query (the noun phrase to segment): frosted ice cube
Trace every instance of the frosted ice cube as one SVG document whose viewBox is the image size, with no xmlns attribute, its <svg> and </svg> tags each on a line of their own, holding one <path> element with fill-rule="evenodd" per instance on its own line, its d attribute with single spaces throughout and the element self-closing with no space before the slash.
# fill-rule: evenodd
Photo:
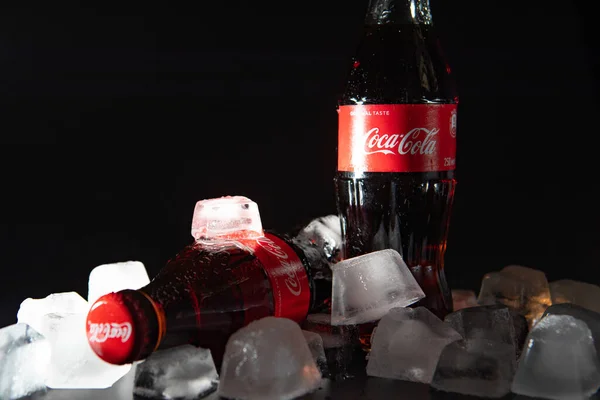
<svg viewBox="0 0 600 400">
<path fill-rule="evenodd" d="M 184 345 L 168 349 L 156 351 L 136 367 L 134 394 L 146 397 L 166 399 L 175 399 L 179 398 L 194 399 L 204 396 L 216 390 L 218 383 L 218 374 L 210 350 L 189 345 Z"/>
<path fill-rule="evenodd" d="M 266 317 L 255 321 L 235 332 L 228 340 L 221 369 L 220 382 L 218 392 L 219 396 L 228 398 L 259 399 L 291 399 L 317 389 L 321 381 L 321 375 L 316 365 L 299 325 L 289 319 L 272 317 Z"/>
<path fill-rule="evenodd" d="M 444 321 L 448 323 L 459 333 L 466 339 L 485 339 L 503 343 L 510 346 L 513 350 L 513 357 L 516 361 L 518 346 L 514 321 L 508 307 L 503 305 L 492 305 L 490 306 L 480 306 L 463 309 L 449 314 L 445 317 Z"/>
<path fill-rule="evenodd" d="M 378 320 L 394 307 L 403 307 L 413 304 L 426 296 L 398 252 L 391 249 L 386 249 L 347 259 L 332 265 L 333 274 L 331 311 L 332 325 L 343 325 L 360 324 Z"/>
<path fill-rule="evenodd" d="M 252 238 L 263 236 L 262 224 L 258 207 L 254 201 L 242 196 L 227 196 L 223 197 L 203 200 L 197 202 L 194 209 L 191 234 L 197 240 L 229 239 Z"/>
<path fill-rule="evenodd" d="M 414 308 L 394 308 L 382 318 L 373 334 L 371 351 L 369 355 L 367 367 L 367 375 L 425 383 L 430 383 L 443 348 L 448 344 L 462 339 L 461 335 L 457 332 L 447 323 L 441 320 L 423 306 Z"/>
<path fill-rule="evenodd" d="M 570 303 L 562 303 L 560 304 L 556 304 L 548 307 L 542 317 L 542 319 L 550 315 L 568 315 L 584 322 L 590 330 L 593 338 L 597 354 L 600 356 L 600 314 L 589 309 Z"/>
<path fill-rule="evenodd" d="M 18 322 L 26 323 L 40 333 L 45 323 L 45 316 L 51 314 L 78 314 L 87 313 L 89 309 L 89 303 L 76 292 L 64 292 L 51 294 L 44 298 L 40 299 L 26 298 L 20 305 L 17 315 Z"/>
<path fill-rule="evenodd" d="M 135 372 L 136 370 L 135 366 L 136 362 L 127 374 L 114 383 L 111 387 L 99 390 L 81 389 L 55 389 L 45 392 L 39 399 L 37 394 L 26 400 L 64 400 L 68 399 L 85 400 L 132 400 L 130 399 L 141 400 L 140 396 L 133 396 Z"/>
<path fill-rule="evenodd" d="M 306 227 L 301 230 L 296 237 L 301 240 L 303 239 L 311 243 L 318 249 L 324 252 L 329 262 L 334 262 L 339 261 L 339 256 L 342 242 L 340 218 L 336 215 L 329 215 L 317 218 L 311 221 Z"/>
<path fill-rule="evenodd" d="M 571 303 L 591 310 L 596 312 L 600 312 L 600 286 L 588 283 L 565 279 L 551 282 L 549 285 L 552 299 L 552 304 Z"/>
<path fill-rule="evenodd" d="M 551 399 L 582 399 L 595 393 L 600 387 L 600 363 L 597 356 L 590 330 L 585 323 L 571 316 L 565 315 L 547 315 L 538 322 L 529 333 L 527 342 L 519 363 L 512 385 L 512 392 L 532 397 L 541 397 Z"/>
<path fill-rule="evenodd" d="M 510 392 L 511 384 L 516 368 L 515 351 L 513 346 L 492 340 L 478 339 L 469 339 L 454 342 L 447 345 L 441 353 L 432 381 L 431 386 L 439 390 L 464 394 L 473 396 L 499 398 L 504 396 Z"/>
<path fill-rule="evenodd" d="M 0 329 L 0 398 L 8 400 L 17 399 L 37 392 L 46 390 L 45 379 L 50 359 L 50 345 L 46 339 L 27 324 L 18 323 Z"/>
<path fill-rule="evenodd" d="M 322 338 L 319 334 L 309 331 L 303 330 L 302 332 L 305 338 L 314 360 L 317 366 L 321 372 L 322 377 L 326 377 L 329 376 L 329 371 Z"/>
<path fill-rule="evenodd" d="M 456 311 L 465 308 L 478 306 L 477 300 L 475 292 L 470 290 L 465 290 L 457 289 L 451 291 L 453 303 L 453 310 Z"/>
<path fill-rule="evenodd" d="M 109 293 L 127 289 L 138 289 L 147 285 L 150 281 L 149 277 L 144 264 L 138 261 L 123 262 L 99 265 L 92 270 L 89 276 L 88 285 L 88 302 L 91 306 L 99 297 Z"/>
<path fill-rule="evenodd" d="M 531 328 L 541 316 L 547 307 L 552 304 L 551 301 L 549 287 L 545 274 L 541 271 L 526 267 L 512 265 L 504 268 L 498 272 L 492 272 L 485 275 L 482 281 L 482 285 L 479 294 L 478 301 L 480 305 L 504 304 L 515 309 L 525 316 Z"/>
<path fill-rule="evenodd" d="M 106 363 L 95 354 L 89 345 L 86 333 L 86 318 L 89 307 L 87 301 L 74 292 L 51 294 L 43 299 L 27 299 L 22 303 L 17 315 L 18 322 L 28 324 L 41 334 L 49 341 L 51 350 L 50 366 L 46 381 L 46 385 L 51 388 L 108 388 L 130 370 L 130 365 L 117 366 Z"/>
</svg>

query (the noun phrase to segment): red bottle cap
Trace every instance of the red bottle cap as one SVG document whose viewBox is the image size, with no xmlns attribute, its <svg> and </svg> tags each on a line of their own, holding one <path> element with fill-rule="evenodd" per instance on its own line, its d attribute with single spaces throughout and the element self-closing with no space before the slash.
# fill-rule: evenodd
<svg viewBox="0 0 600 400">
<path fill-rule="evenodd" d="M 86 329 L 88 341 L 91 347 L 96 354 L 105 361 L 112 364 L 125 364 L 134 361 L 133 356 L 135 350 L 136 334 L 135 318 L 129 305 L 125 302 L 122 293 L 110 293 L 99 298 L 92 306 L 88 314 L 86 324 Z"/>
</svg>

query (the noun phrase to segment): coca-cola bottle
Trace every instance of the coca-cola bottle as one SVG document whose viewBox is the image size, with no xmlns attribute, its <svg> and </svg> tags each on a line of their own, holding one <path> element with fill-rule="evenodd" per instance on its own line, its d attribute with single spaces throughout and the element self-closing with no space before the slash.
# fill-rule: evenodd
<svg viewBox="0 0 600 400">
<path fill-rule="evenodd" d="M 249 236 L 236 231 L 217 240 L 197 239 L 172 258 L 148 285 L 138 290 L 125 290 L 104 295 L 93 304 L 87 317 L 87 336 L 92 349 L 105 361 L 115 364 L 122 364 L 144 359 L 154 351 L 188 343 L 211 349 L 215 362 L 219 365 L 228 338 L 232 333 L 254 320 L 269 316 L 287 317 L 300 323 L 309 312 L 326 309 L 331 293 L 331 271 L 329 263 L 333 256 L 331 240 L 318 240 L 314 222 L 293 237 L 267 232 Z"/>
<path fill-rule="evenodd" d="M 424 305 L 441 318 L 452 310 L 452 301 L 444 273 L 444 259 L 451 211 L 455 189 L 456 113 L 458 98 L 432 24 L 429 0 L 371 0 L 366 15 L 364 34 L 351 64 L 347 83 L 338 105 L 339 122 L 338 143 L 338 170 L 335 180 L 338 211 L 342 222 L 343 245 L 342 257 L 346 258 L 391 247 L 401 254 L 425 292 L 426 298 L 415 305 Z"/>
</svg>

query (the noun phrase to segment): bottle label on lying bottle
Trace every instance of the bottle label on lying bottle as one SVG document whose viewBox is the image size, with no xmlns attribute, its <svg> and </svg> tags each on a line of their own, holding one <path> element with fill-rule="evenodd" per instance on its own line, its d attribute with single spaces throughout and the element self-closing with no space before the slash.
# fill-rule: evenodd
<svg viewBox="0 0 600 400">
<path fill-rule="evenodd" d="M 304 265 L 296 253 L 285 241 L 274 235 L 265 232 L 265 236 L 255 239 L 255 243 L 252 247 L 256 256 L 261 263 L 271 284 L 275 309 L 274 316 L 288 318 L 298 322 L 302 321 L 308 313 L 310 302 L 310 290 L 308 277 Z"/>
<path fill-rule="evenodd" d="M 338 111 L 339 117 L 338 148 L 338 171 L 357 172 L 425 172 L 454 170 L 456 161 L 456 104 L 385 104 L 381 105 L 360 105 L 340 106 Z"/>
</svg>

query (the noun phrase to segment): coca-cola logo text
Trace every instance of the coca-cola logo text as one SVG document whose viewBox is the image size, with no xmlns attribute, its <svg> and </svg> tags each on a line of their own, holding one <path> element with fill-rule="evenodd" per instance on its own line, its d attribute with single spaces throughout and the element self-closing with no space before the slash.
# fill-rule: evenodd
<svg viewBox="0 0 600 400">
<path fill-rule="evenodd" d="M 411 154 L 430 155 L 436 153 L 436 142 L 435 137 L 440 130 L 437 128 L 430 129 L 424 128 L 415 128 L 404 134 L 380 134 L 380 129 L 375 127 L 366 132 L 363 136 L 363 147 L 365 154 L 373 154 L 380 153 L 388 155 L 396 153 L 402 155 Z"/>
<path fill-rule="evenodd" d="M 297 296 L 301 295 L 302 289 L 299 280 L 295 272 L 296 268 L 293 264 L 288 261 L 288 256 L 282 248 L 266 237 L 257 239 L 257 243 L 264 249 L 275 256 L 279 259 L 283 271 L 286 276 L 284 283 L 292 295 Z"/>
<path fill-rule="evenodd" d="M 115 323 L 94 323 L 88 322 L 89 326 L 88 331 L 88 338 L 90 342 L 102 343 L 109 339 L 120 339 L 124 344 L 130 338 L 132 331 L 132 325 L 128 322 L 119 324 Z"/>
</svg>

